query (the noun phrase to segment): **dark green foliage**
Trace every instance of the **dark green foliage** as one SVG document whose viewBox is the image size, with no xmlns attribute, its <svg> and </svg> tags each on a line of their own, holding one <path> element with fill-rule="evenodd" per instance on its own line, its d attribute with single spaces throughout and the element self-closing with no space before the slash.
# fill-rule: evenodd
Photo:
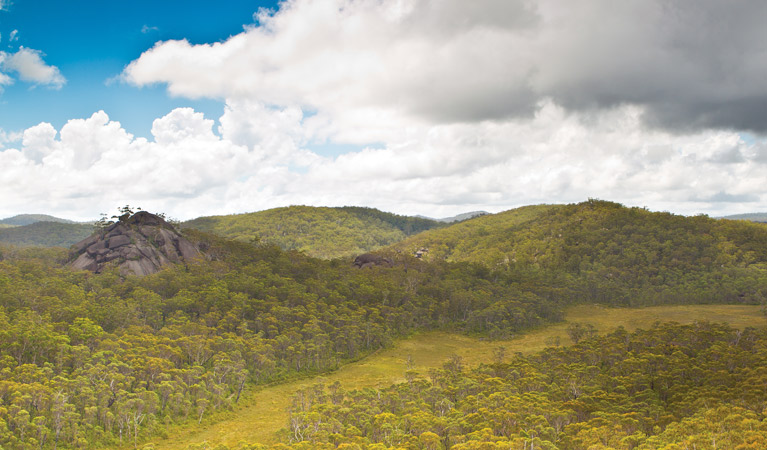
<svg viewBox="0 0 767 450">
<path fill-rule="evenodd" d="M 351 257 L 392 244 L 421 231 L 442 226 L 439 222 L 428 219 L 396 215 L 370 208 L 356 207 L 330 208 L 322 207 L 292 206 L 253 213 L 227 216 L 203 217 L 182 223 L 182 228 L 192 228 L 217 234 L 223 237 L 249 242 L 256 240 L 265 243 L 275 244 L 285 250 L 299 250 L 311 256 L 322 258 Z"/>
<path fill-rule="evenodd" d="M 693 302 L 764 302 L 767 297 L 767 226 L 741 221 L 716 220 L 703 216 L 687 217 L 626 207 L 606 201 L 590 200 L 579 204 L 527 207 L 491 216 L 485 216 L 443 229 L 428 231 L 396 245 L 397 249 L 409 252 L 422 247 L 428 248 L 425 258 L 431 260 L 471 261 L 518 276 L 525 274 L 542 278 L 555 276 L 568 283 L 579 300 L 628 305 L 642 305 Z"/>
<path fill-rule="evenodd" d="M 364 219 L 370 219 L 375 223 L 377 222 L 381 226 L 390 225 L 402 231 L 407 237 L 427 230 L 442 226 L 434 220 L 420 217 L 406 216 L 398 215 L 381 211 L 373 208 L 361 207 L 343 207 L 338 209 L 347 212 Z"/>
<path fill-rule="evenodd" d="M 32 224 L 8 228 L 0 229 L 0 242 L 13 245 L 26 246 L 53 247 L 55 246 L 67 248 L 89 236 L 94 231 L 94 226 L 90 224 L 62 223 L 42 221 L 31 223 Z"/>
</svg>

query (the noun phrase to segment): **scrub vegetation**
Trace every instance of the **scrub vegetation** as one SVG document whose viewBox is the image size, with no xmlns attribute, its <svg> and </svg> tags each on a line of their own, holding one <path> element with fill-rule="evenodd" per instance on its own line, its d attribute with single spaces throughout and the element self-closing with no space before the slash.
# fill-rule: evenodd
<svg viewBox="0 0 767 450">
<path fill-rule="evenodd" d="M 371 388 L 378 390 L 388 387 L 392 384 L 406 382 L 408 376 L 428 374 L 457 355 L 465 368 L 472 368 L 479 365 L 497 363 L 502 352 L 504 361 L 519 353 L 528 355 L 556 345 L 571 345 L 568 329 L 572 324 L 591 325 L 603 334 L 619 327 L 632 331 L 638 328 L 648 329 L 661 322 L 671 321 L 683 324 L 691 324 L 697 321 L 723 321 L 736 328 L 763 327 L 767 322 L 759 306 L 745 305 L 691 305 L 636 308 L 606 308 L 596 305 L 582 305 L 568 308 L 565 322 L 532 330 L 512 339 L 502 340 L 490 340 L 459 334 L 436 331 L 418 333 L 406 339 L 396 341 L 392 347 L 377 352 L 359 361 L 348 364 L 328 374 L 256 389 L 246 396 L 233 412 L 224 412 L 206 426 L 190 425 L 172 430 L 167 439 L 153 440 L 152 445 L 158 450 L 182 450 L 194 445 L 214 448 L 225 445 L 236 449 L 241 442 L 261 443 L 273 445 L 282 440 L 289 441 L 290 408 L 296 392 L 335 385 L 346 392 Z"/>
<path fill-rule="evenodd" d="M 256 241 L 269 244 L 274 244 L 285 250 L 298 250 L 314 257 L 328 259 L 341 257 L 348 258 L 393 244 L 407 237 L 425 230 L 445 226 L 442 222 L 423 218 L 404 216 L 383 212 L 372 208 L 354 207 L 329 208 L 325 207 L 292 206 L 245 214 L 202 217 L 182 223 L 182 227 L 191 228 L 213 233 L 223 237 L 249 242 Z"/>
<path fill-rule="evenodd" d="M 656 213 L 595 200 L 575 205 L 533 207 L 476 219 L 417 235 L 405 245 L 429 248 L 420 260 L 397 248 L 380 250 L 393 264 L 358 270 L 349 259 L 320 259 L 261 240 L 233 240 L 187 228 L 186 235 L 206 256 L 198 261 L 170 266 L 148 277 L 125 277 L 109 267 L 98 275 L 66 268 L 67 250 L 0 247 L 0 446 L 7 449 L 133 447 L 171 441 L 269 402 L 290 402 L 290 413 L 270 414 L 265 434 L 243 435 L 243 444 L 227 438 L 223 446 L 260 449 L 261 444 L 297 448 L 686 448 L 712 438 L 727 448 L 760 448 L 767 395 L 760 378 L 767 342 L 764 329 L 745 328 L 752 322 L 731 323 L 736 328 L 710 322 L 653 326 L 631 307 L 674 305 L 699 315 L 694 305 L 709 304 L 714 312 L 699 318 L 742 317 L 722 305 L 747 306 L 751 318 L 767 299 L 767 228 L 759 224 Z M 455 342 L 449 355 L 432 349 L 433 360 L 417 351 L 377 379 L 363 370 L 366 364 L 407 345 L 426 345 L 431 338 L 437 348 Z M 596 303 L 610 310 L 588 306 L 592 320 L 575 320 L 571 307 Z M 672 310 L 639 309 L 669 319 Z M 205 431 L 190 448 L 207 448 Z M 527 342 L 523 355 L 516 355 L 517 342 Z M 631 332 L 633 316 L 644 331 Z M 325 383 L 316 377 L 343 377 Z M 700 436 L 701 441 L 684 441 L 685 436 Z M 616 310 L 623 319 L 609 319 Z"/>
</svg>

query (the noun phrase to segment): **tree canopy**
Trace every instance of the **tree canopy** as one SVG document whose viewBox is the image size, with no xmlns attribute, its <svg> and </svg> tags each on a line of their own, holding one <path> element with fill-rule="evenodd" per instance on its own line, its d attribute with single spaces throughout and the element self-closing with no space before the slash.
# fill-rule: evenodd
<svg viewBox="0 0 767 450">
<path fill-rule="evenodd" d="M 351 257 L 395 243 L 409 236 L 428 229 L 444 226 L 444 224 L 433 220 L 387 213 L 372 208 L 356 207 L 329 208 L 324 207 L 293 206 L 282 208 L 277 208 L 254 213 L 223 216 L 202 217 L 182 223 L 182 227 L 191 228 L 214 233 L 223 237 L 249 242 L 253 240 L 277 245 L 284 250 L 299 250 L 311 256 L 328 259 L 340 257 Z"/>
<path fill-rule="evenodd" d="M 428 257 L 417 259 L 407 252 L 382 251 L 393 264 L 360 270 L 349 261 L 318 259 L 262 241 L 231 240 L 188 228 L 185 235 L 205 254 L 205 259 L 172 266 L 143 278 L 121 276 L 114 267 L 97 274 L 66 269 L 67 250 L 0 246 L 0 447 L 13 449 L 137 446 L 178 423 L 201 423 L 213 412 L 234 408 L 246 387 L 321 373 L 360 358 L 418 330 L 444 329 L 475 334 L 491 340 L 562 320 L 564 307 L 582 302 L 627 306 L 679 303 L 765 303 L 766 291 L 767 228 L 758 224 L 654 213 L 598 200 L 574 205 L 532 207 L 486 217 L 417 235 L 429 247 Z M 347 393 L 339 386 L 327 386 L 300 393 L 283 441 L 294 448 L 498 448 L 674 448 L 670 443 L 688 442 L 696 445 L 713 436 L 732 448 L 763 448 L 764 386 L 760 379 L 766 341 L 763 330 L 735 330 L 716 324 L 699 324 L 691 327 L 663 326 L 632 334 L 619 330 L 603 337 L 587 326 L 571 327 L 572 347 L 552 349 L 530 358 L 498 352 L 498 365 L 469 369 L 456 357 L 434 374 L 405 373 L 406 383 L 389 388 Z"/>
</svg>

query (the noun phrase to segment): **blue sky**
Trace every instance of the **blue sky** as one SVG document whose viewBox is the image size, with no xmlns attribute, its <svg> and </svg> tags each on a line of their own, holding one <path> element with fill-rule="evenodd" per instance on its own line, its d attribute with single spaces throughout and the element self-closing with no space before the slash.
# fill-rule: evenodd
<svg viewBox="0 0 767 450">
<path fill-rule="evenodd" d="M 118 81 L 107 82 L 119 76 L 125 66 L 158 41 L 183 38 L 195 44 L 223 41 L 232 35 L 243 32 L 243 25 L 254 24 L 253 14 L 260 8 L 276 8 L 277 1 L 254 1 L 228 0 L 224 2 L 164 0 L 160 1 L 134 0 L 128 2 L 77 0 L 12 0 L 0 13 L 0 49 L 11 53 L 23 47 L 41 50 L 47 64 L 57 66 L 67 81 L 59 90 L 20 81 L 8 86 L 0 99 L 0 127 L 8 131 L 24 129 L 46 120 L 59 128 L 72 118 L 84 118 L 102 109 L 114 120 L 118 120 L 129 132 L 148 138 L 152 120 L 179 106 L 190 106 L 216 119 L 224 111 L 221 100 L 173 98 L 165 94 L 163 86 L 137 88 Z"/>
<path fill-rule="evenodd" d="M 555 0 L 292 0 L 283 2 L 209 1 L 0 0 L 0 218 L 22 213 L 46 213 L 85 221 L 129 203 L 182 219 L 206 215 L 246 212 L 296 204 L 323 206 L 368 206 L 398 213 L 443 217 L 476 210 L 496 212 L 528 204 L 577 202 L 594 197 L 673 213 L 721 215 L 767 210 L 767 27 L 767 2 L 631 0 L 584 0 L 572 3 Z"/>
</svg>

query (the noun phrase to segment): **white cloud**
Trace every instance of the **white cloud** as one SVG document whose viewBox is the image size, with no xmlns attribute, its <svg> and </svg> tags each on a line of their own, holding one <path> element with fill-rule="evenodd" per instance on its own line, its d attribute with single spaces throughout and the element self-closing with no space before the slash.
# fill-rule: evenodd
<svg viewBox="0 0 767 450">
<path fill-rule="evenodd" d="M 22 143 L 23 153 L 26 158 L 35 163 L 41 163 L 46 156 L 57 150 L 58 145 L 55 139 L 57 132 L 51 124 L 47 123 L 41 123 L 33 127 L 26 129 L 23 133 L 23 139 Z"/>
<path fill-rule="evenodd" d="M 18 38 L 18 33 L 19 33 L 17 29 L 15 29 L 11 31 L 9 35 L 9 42 L 13 42 L 18 41 L 19 37 Z"/>
<path fill-rule="evenodd" d="M 758 118 L 767 113 L 767 60 L 765 56 L 763 23 L 767 22 L 767 2 L 722 3 L 717 0 L 669 3 L 662 0 L 630 0 L 618 3 L 605 0 L 590 0 L 577 2 L 509 0 L 460 1 L 296 0 L 286 2 L 272 15 L 261 11 L 256 25 L 222 43 L 193 45 L 186 41 L 159 42 L 124 69 L 124 79 L 138 86 L 164 82 L 171 94 L 188 97 L 249 98 L 277 106 L 302 106 L 328 117 L 337 138 L 379 140 L 378 132 L 401 128 L 402 122 L 474 122 L 531 116 L 543 100 L 550 99 L 572 111 L 607 109 L 624 104 L 642 106 L 644 122 L 670 129 L 738 128 L 767 132 L 767 123 Z M 378 129 L 359 130 L 357 117 L 382 119 Z"/>
<path fill-rule="evenodd" d="M 279 12 L 258 12 L 257 24 L 221 43 L 193 45 L 186 41 L 159 42 L 126 68 L 121 77 L 136 86 L 164 83 L 172 96 L 225 98 L 226 108 L 218 123 L 189 108 L 179 108 L 154 121 L 151 139 L 135 138 L 103 112 L 69 122 L 59 130 L 45 123 L 24 131 L 21 148 L 0 151 L 0 215 L 27 211 L 31 206 L 67 217 L 92 218 L 121 204 L 136 204 L 184 219 L 206 214 L 242 212 L 293 204 L 371 206 L 400 213 L 445 216 L 476 209 L 498 211 L 525 204 L 582 201 L 591 196 L 673 212 L 714 214 L 767 210 L 767 142 L 764 138 L 767 90 L 763 41 L 764 2 L 722 4 L 713 0 L 669 3 L 651 0 L 561 2 L 513 0 L 460 1 L 294 0 L 281 3 Z M 324 158 L 310 149 L 323 144 L 357 144 L 361 150 Z M 753 139 L 743 139 L 737 129 L 754 129 Z M 7 70 L 9 54 L 0 54 Z"/>
<path fill-rule="evenodd" d="M 0 151 L 0 195 L 4 200 L 0 217 L 34 209 L 74 218 L 94 218 L 123 204 L 136 204 L 183 219 L 209 214 L 251 211 L 294 204 L 371 206 L 400 213 L 445 216 L 476 209 L 499 211 L 526 204 L 582 201 L 589 197 L 605 198 L 634 205 L 691 214 L 702 212 L 716 214 L 763 209 L 767 202 L 765 143 L 761 141 L 747 143 L 732 131 L 709 131 L 681 134 L 643 128 L 639 108 L 626 106 L 587 116 L 571 113 L 550 102 L 541 105 L 531 121 L 512 120 L 453 125 L 425 125 L 408 129 L 380 148 L 370 148 L 328 159 L 306 150 L 302 116 L 298 110 L 267 107 L 260 103 L 242 100 L 228 105 L 216 134 L 213 121 L 188 108 L 180 108 L 154 121 L 152 141 L 132 136 L 103 112 L 66 123 L 59 132 L 46 123 L 25 130 L 21 148 Z"/>
<path fill-rule="evenodd" d="M 62 75 L 57 67 L 48 65 L 43 61 L 41 52 L 37 50 L 22 47 L 15 53 L 0 52 L 0 66 L 6 70 L 16 72 L 21 80 L 41 85 L 47 85 L 54 88 L 60 88 L 66 83 L 66 79 Z"/>
</svg>

